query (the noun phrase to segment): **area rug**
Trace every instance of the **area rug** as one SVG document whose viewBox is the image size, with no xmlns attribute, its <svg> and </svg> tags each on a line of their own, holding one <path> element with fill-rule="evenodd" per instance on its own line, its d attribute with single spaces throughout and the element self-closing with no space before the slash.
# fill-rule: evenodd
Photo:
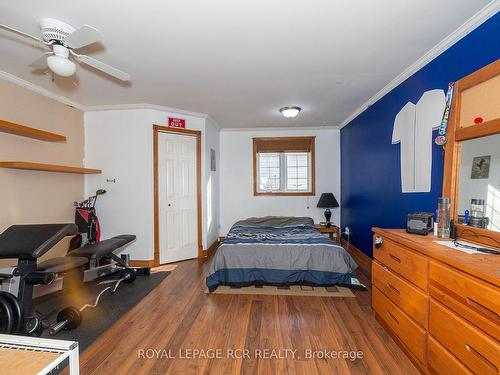
<svg viewBox="0 0 500 375">
<path fill-rule="evenodd" d="M 150 276 L 138 276 L 134 282 L 129 284 L 121 283 L 115 293 L 105 292 L 100 299 L 98 305 L 94 308 L 87 308 L 82 313 L 82 324 L 77 328 L 70 331 L 61 331 L 57 336 L 49 336 L 47 329 L 43 332 L 42 337 L 78 341 L 81 352 L 91 344 L 95 339 L 116 322 L 139 302 L 166 278 L 170 272 L 153 269 Z M 33 310 L 48 316 L 51 323 L 56 320 L 57 312 L 68 306 L 80 307 L 85 304 L 93 304 L 97 295 L 106 287 L 114 284 L 98 284 L 103 280 L 98 280 L 83 284 L 71 292 L 64 290 L 50 295 L 44 296 L 34 300 Z M 126 337 L 126 331 L 123 336 Z"/>
<path fill-rule="evenodd" d="M 234 287 L 228 286 L 220 286 L 211 294 L 228 294 L 267 295 L 281 295 L 298 296 L 321 297 L 339 297 L 343 298 L 348 297 L 355 297 L 352 291 L 348 288 L 336 286 L 318 287 L 294 285 L 288 286 L 265 286 Z M 207 288 L 204 293 L 209 293 Z"/>
</svg>

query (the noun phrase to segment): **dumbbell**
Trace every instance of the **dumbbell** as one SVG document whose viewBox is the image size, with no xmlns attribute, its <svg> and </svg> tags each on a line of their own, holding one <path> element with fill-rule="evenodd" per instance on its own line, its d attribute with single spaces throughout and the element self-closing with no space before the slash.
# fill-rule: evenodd
<svg viewBox="0 0 500 375">
<path fill-rule="evenodd" d="M 23 318 L 23 313 L 22 308 L 18 300 L 15 296 L 10 293 L 2 291 L 0 294 L 0 311 L 2 312 L 0 322 L 0 333 L 7 333 L 5 334 L 21 332 L 22 328 Z"/>
<path fill-rule="evenodd" d="M 50 327 L 48 332 L 52 337 L 58 333 L 62 330 L 72 330 L 76 328 L 81 324 L 82 318 L 80 310 L 74 307 L 70 306 L 60 311 L 57 316 L 57 323 Z"/>
<path fill-rule="evenodd" d="M 41 336 L 43 330 L 49 328 L 50 325 L 48 321 L 49 316 L 55 311 L 53 310 L 48 313 L 44 315 L 42 313 L 35 311 L 29 316 L 24 318 L 24 329 L 26 333 L 32 336 L 37 336 L 37 337 Z"/>
<path fill-rule="evenodd" d="M 120 278 L 124 279 L 123 282 L 128 283 L 132 283 L 136 278 L 137 274 L 135 269 L 129 268 L 124 268 L 120 273 Z"/>
</svg>

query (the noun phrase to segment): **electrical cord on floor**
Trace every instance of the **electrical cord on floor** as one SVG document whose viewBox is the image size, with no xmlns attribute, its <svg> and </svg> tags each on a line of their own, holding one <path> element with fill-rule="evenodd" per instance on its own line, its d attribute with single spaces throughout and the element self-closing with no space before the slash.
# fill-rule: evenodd
<svg viewBox="0 0 500 375">
<path fill-rule="evenodd" d="M 340 236 L 342 240 L 342 235 L 346 235 L 347 237 L 347 246 L 349 249 L 350 243 L 350 235 L 349 233 L 344 231 L 345 232 L 341 232 L 340 235 Z"/>
</svg>

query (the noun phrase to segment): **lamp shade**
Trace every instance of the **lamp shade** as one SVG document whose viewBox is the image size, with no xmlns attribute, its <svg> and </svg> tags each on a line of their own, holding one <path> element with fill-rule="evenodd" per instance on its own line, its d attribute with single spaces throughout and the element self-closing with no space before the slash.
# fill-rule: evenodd
<svg viewBox="0 0 500 375">
<path fill-rule="evenodd" d="M 332 193 L 322 193 L 317 205 L 318 208 L 332 208 L 339 207 L 339 205 L 336 199 Z"/>
</svg>

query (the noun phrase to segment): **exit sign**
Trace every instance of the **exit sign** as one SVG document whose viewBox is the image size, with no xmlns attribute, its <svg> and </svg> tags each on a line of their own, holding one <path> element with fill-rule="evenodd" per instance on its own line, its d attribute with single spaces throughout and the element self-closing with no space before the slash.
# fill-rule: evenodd
<svg viewBox="0 0 500 375">
<path fill-rule="evenodd" d="M 169 127 L 180 128 L 185 128 L 185 119 L 181 119 L 169 117 L 168 120 L 168 125 Z"/>
</svg>

